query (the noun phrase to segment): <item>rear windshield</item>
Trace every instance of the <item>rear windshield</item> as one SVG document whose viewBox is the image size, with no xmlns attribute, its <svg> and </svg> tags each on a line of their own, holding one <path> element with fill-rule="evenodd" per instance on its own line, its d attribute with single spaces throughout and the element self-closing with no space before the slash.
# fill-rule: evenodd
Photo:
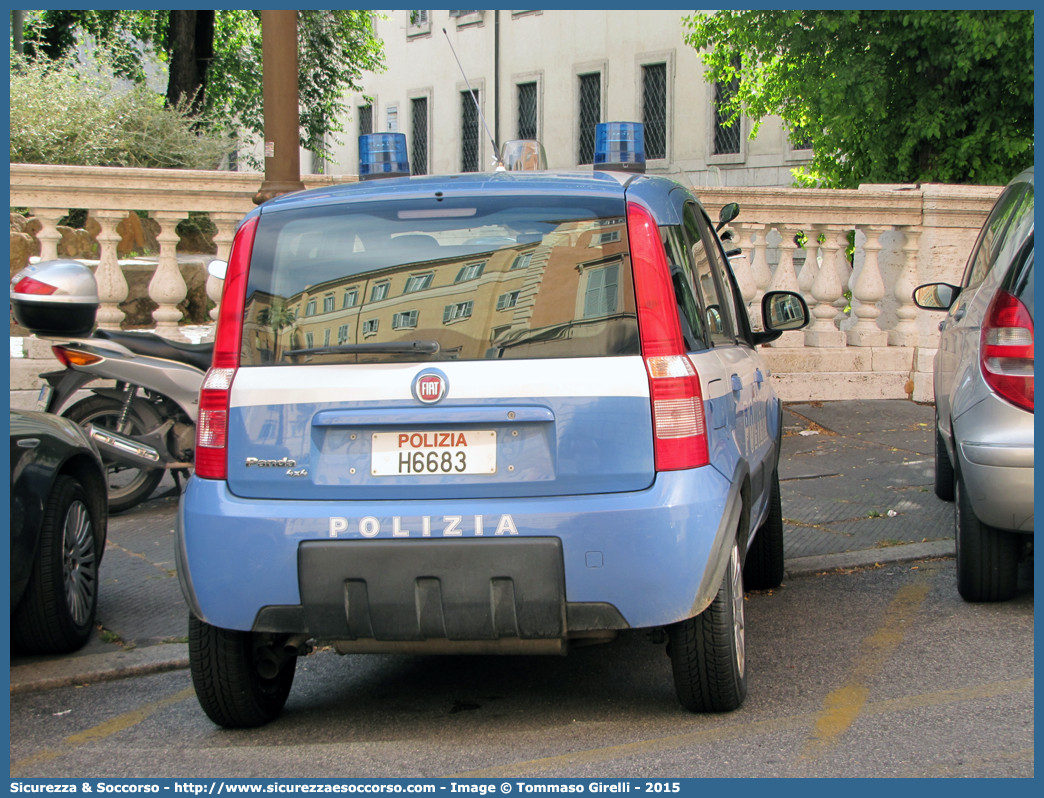
<svg viewBox="0 0 1044 798">
<path fill-rule="evenodd" d="M 306 363 L 421 362 L 499 358 L 547 358 L 639 354 L 638 330 L 628 250 L 623 199 L 514 196 L 344 204 L 261 214 L 249 272 L 241 364 L 246 366 Z"/>
</svg>

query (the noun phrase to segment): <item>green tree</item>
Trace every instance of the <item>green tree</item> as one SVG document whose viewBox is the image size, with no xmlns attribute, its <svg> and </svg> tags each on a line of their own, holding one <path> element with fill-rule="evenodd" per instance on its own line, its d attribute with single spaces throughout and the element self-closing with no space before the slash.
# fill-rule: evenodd
<svg viewBox="0 0 1044 798">
<path fill-rule="evenodd" d="M 263 138 L 262 65 L 260 12 L 244 10 L 193 11 L 182 10 L 66 11 L 41 11 L 25 24 L 26 53 L 59 60 L 77 44 L 77 31 L 88 33 L 99 48 L 107 52 L 122 76 L 144 84 L 146 59 L 152 54 L 168 63 L 167 105 L 189 107 L 230 131 L 246 131 L 247 144 Z M 349 109 L 344 97 L 360 90 L 363 73 L 384 70 L 383 44 L 375 35 L 371 11 L 343 10 L 303 10 L 298 12 L 300 124 L 302 146 L 331 161 L 330 137 L 343 132 Z"/>
<path fill-rule="evenodd" d="M 861 182 L 929 182 L 1003 184 L 1033 161 L 1033 11 L 721 11 L 699 13 L 686 19 L 686 43 L 701 51 L 708 81 L 727 84 L 738 76 L 740 86 L 725 109 L 733 120 L 742 112 L 754 120 L 752 138 L 762 118 L 773 113 L 782 117 L 794 140 L 807 135 L 815 151 L 810 165 L 794 173 L 801 184 L 853 188 Z"/>
</svg>

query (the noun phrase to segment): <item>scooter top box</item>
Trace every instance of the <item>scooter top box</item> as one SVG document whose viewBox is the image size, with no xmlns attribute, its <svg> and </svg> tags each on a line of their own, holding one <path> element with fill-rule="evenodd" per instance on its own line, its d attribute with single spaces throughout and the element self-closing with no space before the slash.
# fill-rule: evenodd
<svg viewBox="0 0 1044 798">
<path fill-rule="evenodd" d="M 12 312 L 17 323 L 38 335 L 64 335 L 79 336 L 89 334 L 94 327 L 99 303 L 96 280 L 90 269 L 76 260 L 52 260 L 30 265 L 16 274 L 11 280 L 10 293 Z"/>
</svg>

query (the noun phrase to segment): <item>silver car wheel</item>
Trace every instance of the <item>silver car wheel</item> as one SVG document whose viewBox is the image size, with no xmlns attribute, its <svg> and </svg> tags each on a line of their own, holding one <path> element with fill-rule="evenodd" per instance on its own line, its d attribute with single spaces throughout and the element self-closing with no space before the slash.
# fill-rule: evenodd
<svg viewBox="0 0 1044 798">
<path fill-rule="evenodd" d="M 744 598 L 742 571 L 738 551 L 738 545 L 734 545 L 731 553 L 729 566 L 730 572 L 732 599 L 733 631 L 738 672 L 741 679 L 745 673 L 745 631 Z"/>
<path fill-rule="evenodd" d="M 78 626 L 86 623 L 90 615 L 97 586 L 97 559 L 95 553 L 95 543 L 88 509 L 82 501 L 76 500 L 69 506 L 64 523 L 63 568 L 65 596 L 71 617 Z"/>
</svg>

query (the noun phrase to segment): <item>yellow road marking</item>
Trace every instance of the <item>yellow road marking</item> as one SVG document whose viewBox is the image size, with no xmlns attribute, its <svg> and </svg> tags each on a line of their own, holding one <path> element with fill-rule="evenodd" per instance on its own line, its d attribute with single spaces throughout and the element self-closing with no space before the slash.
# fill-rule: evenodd
<svg viewBox="0 0 1044 798">
<path fill-rule="evenodd" d="M 865 705 L 869 692 L 869 685 L 898 647 L 930 588 L 926 581 L 919 582 L 901 587 L 885 612 L 880 625 L 876 631 L 862 642 L 859 653 L 850 673 L 847 683 L 828 694 L 825 698 L 812 735 L 802 749 L 799 760 L 812 759 L 831 749 L 857 718 Z"/>
<path fill-rule="evenodd" d="M 86 744 L 100 740 L 138 724 L 162 708 L 180 702 L 194 695 L 194 688 L 190 687 L 167 697 L 144 705 L 88 729 L 65 738 L 58 749 L 46 749 L 12 764 L 11 775 L 16 776 L 26 769 L 55 759 L 68 753 L 73 749 Z"/>
<path fill-rule="evenodd" d="M 501 765 L 447 776 L 458 778 L 495 778 L 532 776 L 550 770 L 565 770 L 580 765 L 608 762 L 641 755 L 657 753 L 691 746 L 785 731 L 811 726 L 820 714 L 811 712 L 783 718 L 724 726 L 695 732 L 576 752 L 563 755 Z M 1033 677 L 1017 680 L 935 692 L 865 704 L 863 715 L 876 715 L 992 697 L 1008 694 L 1033 691 Z"/>
</svg>

